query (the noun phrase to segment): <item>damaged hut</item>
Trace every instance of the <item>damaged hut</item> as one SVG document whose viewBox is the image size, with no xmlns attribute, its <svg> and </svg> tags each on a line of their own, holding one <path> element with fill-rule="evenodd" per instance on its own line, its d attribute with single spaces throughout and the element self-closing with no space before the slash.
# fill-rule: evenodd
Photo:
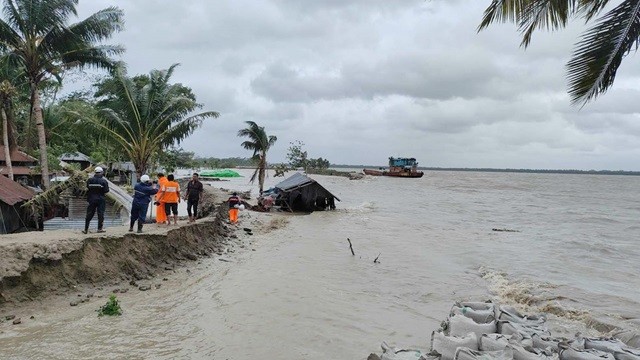
<svg viewBox="0 0 640 360">
<path fill-rule="evenodd" d="M 34 191 L 4 176 L 0 175 L 0 234 L 7 234 L 12 233 L 22 228 L 27 228 L 31 226 L 32 220 L 25 210 L 20 206 L 25 202 L 29 200 L 35 195 Z"/>
<path fill-rule="evenodd" d="M 341 200 L 331 193 L 316 181 L 300 173 L 297 173 L 276 185 L 275 186 L 278 196 L 278 204 L 284 209 L 292 211 L 297 211 L 312 212 L 318 210 L 335 209 L 335 200 Z"/>
</svg>

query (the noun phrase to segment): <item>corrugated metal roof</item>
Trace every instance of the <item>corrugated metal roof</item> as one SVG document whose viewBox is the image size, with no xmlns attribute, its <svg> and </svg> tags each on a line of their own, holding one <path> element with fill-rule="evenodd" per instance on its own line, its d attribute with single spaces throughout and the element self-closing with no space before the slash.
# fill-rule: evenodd
<svg viewBox="0 0 640 360">
<path fill-rule="evenodd" d="M 88 156 L 84 154 L 79 152 L 74 152 L 76 153 L 66 153 L 61 156 L 60 156 L 59 160 L 67 162 L 72 161 L 76 161 L 85 162 L 83 161 L 91 162 L 91 160 Z"/>
<path fill-rule="evenodd" d="M 0 175 L 0 201 L 12 206 L 22 201 L 30 200 L 35 194 L 32 190 L 22 186 L 16 182 L 11 180 L 4 176 Z"/>
<path fill-rule="evenodd" d="M 315 183 L 326 191 L 332 196 L 340 202 L 340 199 L 314 180 L 305 175 L 301 173 L 295 173 L 295 174 L 274 186 L 274 187 L 284 191 L 289 191 L 298 188 L 304 187 Z"/>
<path fill-rule="evenodd" d="M 38 175 L 33 172 L 32 168 L 24 166 L 12 166 L 12 170 L 14 175 Z M 0 174 L 6 175 L 10 174 L 8 168 L 3 166 L 4 167 L 0 167 Z"/>
<path fill-rule="evenodd" d="M 285 191 L 306 185 L 316 181 L 308 177 L 301 173 L 296 173 L 274 186 Z"/>
<path fill-rule="evenodd" d="M 34 158 L 21 151 L 16 150 L 10 153 L 12 163 L 13 162 L 27 162 L 34 163 L 38 161 Z M 6 160 L 5 156 L 4 151 L 0 151 L 0 161 L 5 162 Z"/>
</svg>

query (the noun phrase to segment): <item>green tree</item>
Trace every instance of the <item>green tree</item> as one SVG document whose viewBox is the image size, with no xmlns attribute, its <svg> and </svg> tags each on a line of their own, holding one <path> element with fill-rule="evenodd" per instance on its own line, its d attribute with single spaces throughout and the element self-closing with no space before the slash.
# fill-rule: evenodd
<svg viewBox="0 0 640 360">
<path fill-rule="evenodd" d="M 179 143 L 200 127 L 203 121 L 208 118 L 217 118 L 219 113 L 212 111 L 193 113 L 202 108 L 189 87 L 169 82 L 178 63 L 165 70 L 152 70 L 149 74 L 132 78 L 127 76 L 123 68 L 117 69 L 111 79 L 99 84 L 97 95 L 102 98 L 98 103 L 98 116 L 93 123 L 99 128 L 104 130 L 107 137 L 119 145 L 122 150 L 133 163 L 138 174 L 146 173 L 151 161 L 157 161 L 160 153 L 169 147 Z"/>
<path fill-rule="evenodd" d="M 569 93 L 574 104 L 580 103 L 584 104 L 604 93 L 612 86 L 617 71 L 624 57 L 632 50 L 637 50 L 640 39 L 640 0 L 624 0 L 600 17 L 610 0 L 493 0 L 485 11 L 479 30 L 483 29 L 495 22 L 515 22 L 523 36 L 521 46 L 526 47 L 530 44 L 535 29 L 547 29 L 556 30 L 565 27 L 571 18 L 580 17 L 587 23 L 594 23 L 582 36 L 581 40 L 577 43 L 571 59 L 567 65 L 567 76 L 569 84 Z"/>
<path fill-rule="evenodd" d="M 290 146 L 288 149 L 287 156 L 286 156 L 290 166 L 294 169 L 298 168 L 302 168 L 306 169 L 308 165 L 308 156 L 307 151 L 302 150 L 305 144 L 301 141 L 297 140 L 293 142 L 290 142 Z"/>
<path fill-rule="evenodd" d="M 248 150 L 252 150 L 253 154 L 252 158 L 256 164 L 257 167 L 250 180 L 253 184 L 258 177 L 259 187 L 259 192 L 262 193 L 263 189 L 267 165 L 267 151 L 273 146 L 277 140 L 277 137 L 272 135 L 268 136 L 263 127 L 259 126 L 254 121 L 246 121 L 247 126 L 249 127 L 239 130 L 238 135 L 240 137 L 245 137 L 249 139 L 243 142 L 241 146 Z"/>
<path fill-rule="evenodd" d="M 5 57 L 13 64 L 21 68 L 24 72 L 29 84 L 31 103 L 31 116 L 37 129 L 43 187 L 49 187 L 49 166 L 47 158 L 47 150 L 46 135 L 41 105 L 40 90 L 41 83 L 52 77 L 61 82 L 61 75 L 66 69 L 87 67 L 104 68 L 112 68 L 114 64 L 111 56 L 123 53 L 123 48 L 119 46 L 98 45 L 102 41 L 110 38 L 113 33 L 123 28 L 123 12 L 114 6 L 99 11 L 85 19 L 70 25 L 66 25 L 71 15 L 77 16 L 76 6 L 79 0 L 3 0 L 3 16 L 0 20 L 0 50 L 6 52 Z"/>
</svg>

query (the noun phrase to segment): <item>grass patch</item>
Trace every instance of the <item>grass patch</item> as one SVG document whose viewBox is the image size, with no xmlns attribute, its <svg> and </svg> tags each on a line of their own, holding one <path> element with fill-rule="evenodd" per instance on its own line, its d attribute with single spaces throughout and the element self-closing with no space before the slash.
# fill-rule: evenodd
<svg viewBox="0 0 640 360">
<path fill-rule="evenodd" d="M 106 315 L 107 316 L 118 316 L 122 315 L 122 310 L 118 301 L 116 295 L 112 294 L 113 295 L 110 295 L 109 299 L 106 304 L 101 307 L 98 311 L 98 316 L 101 317 Z"/>
</svg>

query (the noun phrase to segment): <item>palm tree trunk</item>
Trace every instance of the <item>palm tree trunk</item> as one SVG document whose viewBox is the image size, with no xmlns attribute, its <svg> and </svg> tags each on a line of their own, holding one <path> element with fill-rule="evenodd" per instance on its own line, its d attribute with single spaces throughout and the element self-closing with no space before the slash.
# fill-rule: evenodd
<svg viewBox="0 0 640 360">
<path fill-rule="evenodd" d="M 6 166 L 8 170 L 8 175 L 9 179 L 14 180 L 11 157 L 10 152 L 10 148 L 8 132 L 8 120 L 6 111 L 4 106 L 1 106 L 0 113 L 1 111 L 2 120 L 3 140 L 5 159 Z"/>
<path fill-rule="evenodd" d="M 259 173 L 259 194 L 262 194 L 265 179 L 266 163 L 266 154 L 263 153 L 261 157 Z"/>
<path fill-rule="evenodd" d="M 44 126 L 44 122 L 40 100 L 40 96 L 36 85 L 33 81 L 31 84 L 31 94 L 33 101 L 32 109 L 34 121 L 37 129 L 40 158 L 40 164 L 42 180 L 41 184 L 44 189 L 49 188 L 50 183 L 49 180 L 49 170 L 47 154 L 46 134 Z"/>
</svg>

